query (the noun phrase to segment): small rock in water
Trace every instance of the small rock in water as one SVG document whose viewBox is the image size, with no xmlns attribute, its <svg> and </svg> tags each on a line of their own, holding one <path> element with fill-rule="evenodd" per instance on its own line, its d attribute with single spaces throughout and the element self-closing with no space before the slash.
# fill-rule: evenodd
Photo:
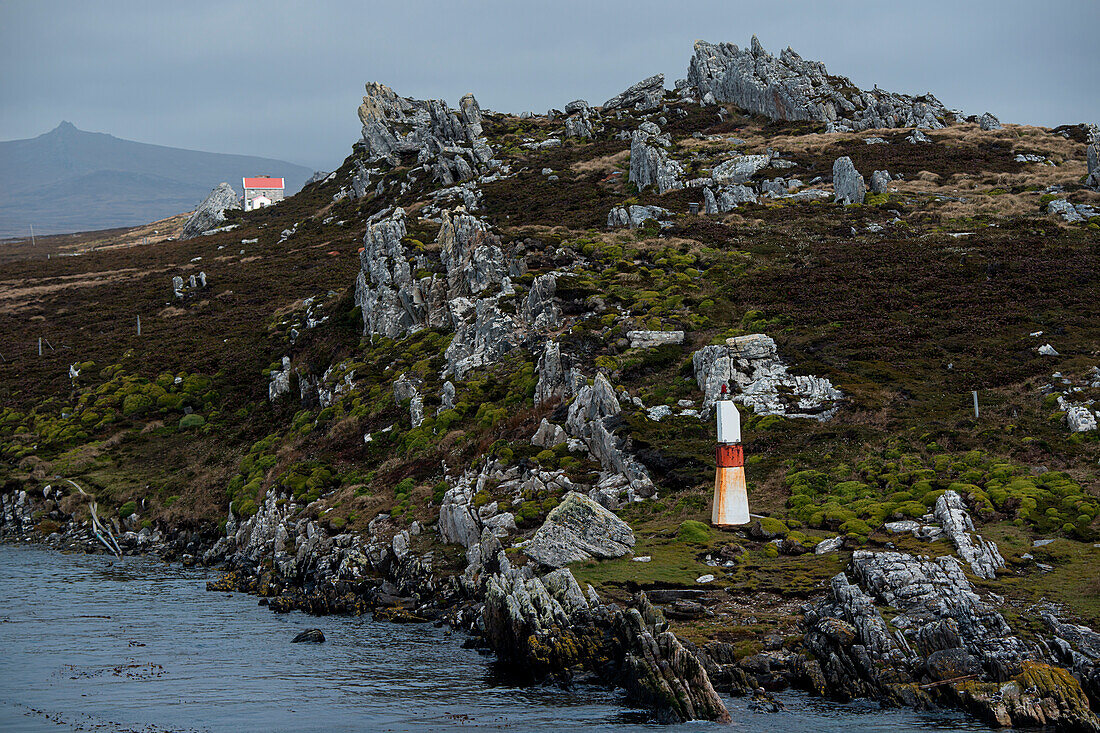
<svg viewBox="0 0 1100 733">
<path fill-rule="evenodd" d="M 324 635 L 320 629 L 309 629 L 296 635 L 292 641 L 292 643 L 308 642 L 311 643 L 321 643 L 325 641 Z"/>
</svg>

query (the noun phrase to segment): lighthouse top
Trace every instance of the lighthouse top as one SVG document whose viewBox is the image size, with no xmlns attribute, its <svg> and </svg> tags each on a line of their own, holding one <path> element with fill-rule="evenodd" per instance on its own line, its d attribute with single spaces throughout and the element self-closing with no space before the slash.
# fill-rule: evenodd
<svg viewBox="0 0 1100 733">
<path fill-rule="evenodd" d="M 723 399 L 716 402 L 717 414 L 717 438 L 719 443 L 741 443 L 740 415 L 735 405 L 730 399 Z"/>
</svg>

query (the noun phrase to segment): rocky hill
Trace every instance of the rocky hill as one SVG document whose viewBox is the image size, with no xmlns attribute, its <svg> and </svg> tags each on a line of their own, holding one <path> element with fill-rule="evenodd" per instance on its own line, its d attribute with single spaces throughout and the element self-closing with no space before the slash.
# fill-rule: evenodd
<svg viewBox="0 0 1100 733">
<path fill-rule="evenodd" d="M 243 176 L 265 173 L 286 178 L 287 194 L 298 191 L 311 174 L 311 170 L 288 162 L 258 157 L 201 152 L 135 142 L 100 133 L 81 131 L 67 121 L 37 138 L 0 142 L 0 237 L 26 237 L 32 224 L 37 234 L 45 234 L 133 226 L 194 209 L 215 184 L 226 180 L 239 190 Z"/>
<path fill-rule="evenodd" d="M 577 99 L 539 116 L 488 112 L 469 94 L 453 109 L 441 100 L 413 100 L 372 81 L 358 111 L 364 133 L 341 168 L 281 204 L 258 212 L 217 211 L 218 232 L 147 249 L 96 250 L 79 257 L 0 264 L 0 331 L 8 336 L 0 364 L 3 531 L 52 543 L 95 546 L 93 499 L 104 544 L 227 569 L 213 588 L 260 593 L 275 610 L 358 613 L 404 622 L 439 620 L 469 631 L 521 679 L 566 681 L 587 673 L 617 685 L 658 720 L 729 719 L 720 693 L 749 694 L 766 709 L 770 691 L 793 686 L 845 700 L 867 696 L 888 704 L 961 706 L 993 724 L 1100 731 L 1100 493 L 1096 401 L 1100 396 L 1100 232 L 1096 129 L 1077 124 L 1049 130 L 948 110 L 934 98 L 862 90 L 789 50 L 773 58 L 754 40 L 749 49 L 698 42 L 685 78 L 667 90 L 658 74 L 596 106 Z M 732 532 L 709 527 L 715 456 L 714 402 L 724 386 L 741 406 L 752 523 Z"/>
</svg>

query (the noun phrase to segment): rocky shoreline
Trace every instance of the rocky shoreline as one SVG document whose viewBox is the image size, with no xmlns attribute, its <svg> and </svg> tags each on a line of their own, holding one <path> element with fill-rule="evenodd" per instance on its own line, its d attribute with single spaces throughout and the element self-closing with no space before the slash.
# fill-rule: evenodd
<svg viewBox="0 0 1100 733">
<path fill-rule="evenodd" d="M 372 613 L 377 620 L 448 625 L 471 635 L 468 644 L 490 650 L 505 669 L 524 682 L 567 684 L 585 678 L 624 689 L 629 702 L 662 722 L 731 719 L 719 693 L 754 696 L 754 708 L 779 710 L 768 693 L 792 687 L 840 700 L 871 698 L 889 706 L 964 708 L 993 726 L 1048 726 L 1067 731 L 1098 731 L 1100 722 L 1090 708 L 1100 703 L 1100 633 L 1060 620 L 1052 611 L 1041 615 L 1047 634 L 1035 642 L 1016 637 L 1000 612 L 976 592 L 954 556 L 931 558 L 893 551 L 854 550 L 846 570 L 833 578 L 824 597 L 802 606 L 804 637 L 794 645 L 774 635 L 764 637 L 761 652 L 740 657 L 732 644 L 714 640 L 700 646 L 674 634 L 660 605 L 674 612 L 693 603 L 683 591 L 672 589 L 636 593 L 625 607 L 602 600 L 591 586 L 583 590 L 570 570 L 533 562 L 515 567 L 491 527 L 485 524 L 462 558 L 447 557 L 432 529 L 402 528 L 383 514 L 370 524 L 370 537 L 329 533 L 288 497 L 271 494 L 254 516 L 241 522 L 230 516 L 223 537 L 186 529 L 119 529 L 118 542 L 125 554 L 150 552 L 166 560 L 222 568 L 225 574 L 208 584 L 208 590 L 251 593 L 275 612 L 298 610 L 315 615 Z M 66 499 L 57 493 L 37 499 L 22 491 L 0 496 L 0 540 L 42 541 L 56 548 L 90 552 L 106 551 L 89 527 L 62 508 Z M 35 528 L 44 517 L 58 524 L 58 530 L 44 538 Z"/>
</svg>

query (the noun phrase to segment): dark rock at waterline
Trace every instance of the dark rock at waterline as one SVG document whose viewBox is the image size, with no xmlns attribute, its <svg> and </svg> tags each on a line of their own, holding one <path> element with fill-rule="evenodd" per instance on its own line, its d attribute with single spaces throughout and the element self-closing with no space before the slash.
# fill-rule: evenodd
<svg viewBox="0 0 1100 733">
<path fill-rule="evenodd" d="M 964 648 L 958 647 L 956 648 L 939 650 L 932 653 L 926 660 L 926 665 L 929 675 L 938 681 L 949 680 L 969 676 L 980 675 L 982 671 L 981 662 Z"/>
<path fill-rule="evenodd" d="M 326 640 L 321 630 L 317 629 L 309 629 L 296 635 L 292 642 L 293 643 L 299 643 L 303 642 L 314 643 L 322 643 Z"/>
</svg>

